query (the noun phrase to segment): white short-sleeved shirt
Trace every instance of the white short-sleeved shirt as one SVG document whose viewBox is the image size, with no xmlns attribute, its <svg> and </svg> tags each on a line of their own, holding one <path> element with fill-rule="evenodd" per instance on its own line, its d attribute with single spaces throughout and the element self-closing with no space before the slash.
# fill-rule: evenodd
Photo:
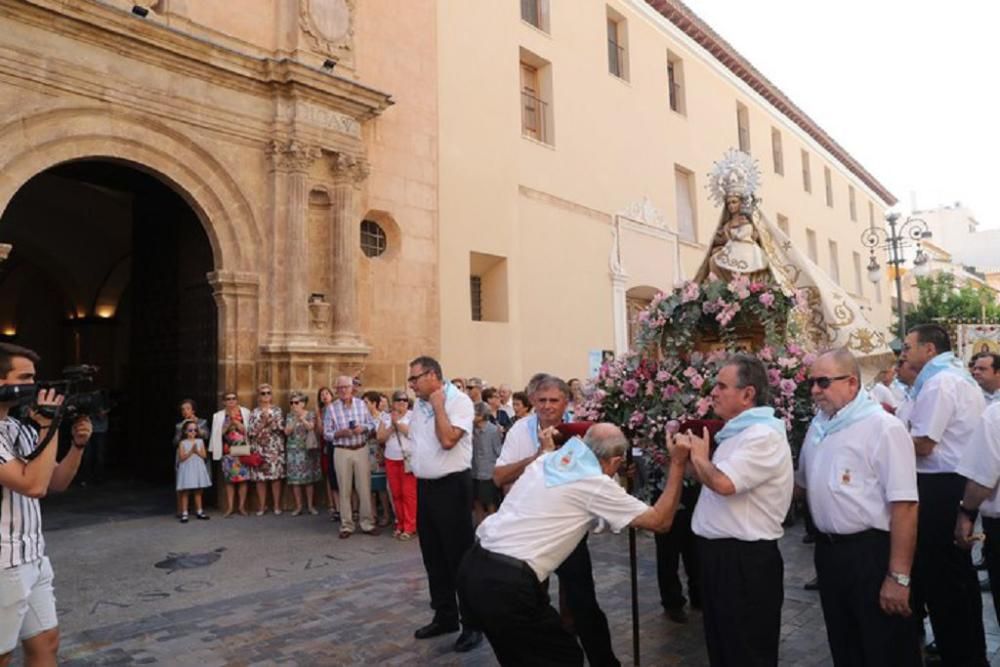
<svg viewBox="0 0 1000 667">
<path fill-rule="evenodd" d="M 764 425 L 755 424 L 722 442 L 715 451 L 711 462 L 734 483 L 736 493 L 725 497 L 704 486 L 701 490 L 692 520 L 692 529 L 695 534 L 710 539 L 733 538 L 745 541 L 770 540 L 779 539 L 783 534 L 782 524 L 791 502 L 794 482 L 791 452 L 786 436 Z"/>
<path fill-rule="evenodd" d="M 559 454 L 555 452 L 544 455 L 530 464 L 505 498 L 498 512 L 486 518 L 476 531 L 482 547 L 490 551 L 522 560 L 530 566 L 540 581 L 546 579 L 569 555 L 584 537 L 596 517 L 603 518 L 614 531 L 621 530 L 650 507 L 631 496 L 609 476 L 601 475 L 551 487 L 545 486 L 543 462 L 550 456 Z"/>
<path fill-rule="evenodd" d="M 913 437 L 927 437 L 937 442 L 929 456 L 917 457 L 917 473 L 951 473 L 955 472 L 962 455 L 978 423 L 985 406 L 985 401 L 981 389 L 974 383 L 956 373 L 940 372 L 927 381 L 917 396 L 909 413 L 910 432 Z"/>
<path fill-rule="evenodd" d="M 390 413 L 384 413 L 381 418 L 381 422 L 385 428 L 389 429 L 389 436 L 385 443 L 385 459 L 397 461 L 403 460 L 403 452 L 400 446 L 405 447 L 406 451 L 412 453 L 415 449 L 410 435 L 392 429 L 392 421 Z M 409 411 L 398 420 L 399 424 L 406 425 L 410 424 L 412 417 L 412 411 Z"/>
<path fill-rule="evenodd" d="M 979 506 L 980 512 L 985 516 L 995 518 L 1000 517 L 1000 498 L 998 498 L 997 487 L 1000 482 L 1000 403 L 993 403 L 986 408 L 957 468 L 958 473 L 982 486 L 995 489 L 993 494 Z"/>
<path fill-rule="evenodd" d="M 891 510 L 889 502 L 918 501 L 916 478 L 916 457 L 912 440 L 902 423 L 887 412 L 881 410 L 829 435 L 818 443 L 812 443 L 813 427 L 808 431 L 799 459 L 799 468 L 795 475 L 796 484 L 807 490 L 810 512 L 817 528 L 824 533 L 845 535 L 873 529 L 888 531 L 890 527 Z"/>
<path fill-rule="evenodd" d="M 471 468 L 472 453 L 472 434 L 474 411 L 473 404 L 469 396 L 448 384 L 444 408 L 450 424 L 463 430 L 463 435 L 457 444 L 450 449 L 443 448 L 436 435 L 434 411 L 428 402 L 420 400 L 412 413 L 410 424 L 410 435 L 414 445 L 414 454 L 411 460 L 412 471 L 418 479 L 436 479 Z"/>
<path fill-rule="evenodd" d="M 894 409 L 897 408 L 900 402 L 899 400 L 889 387 L 880 382 L 876 382 L 872 386 L 869 392 L 872 398 L 877 402 L 881 404 L 886 404 Z"/>
<path fill-rule="evenodd" d="M 500 455 L 496 462 L 497 466 L 507 465 L 518 462 L 533 456 L 537 453 L 539 445 L 536 439 L 536 432 L 538 421 L 536 415 L 531 415 L 515 422 L 506 435 Z"/>
<path fill-rule="evenodd" d="M 913 406 L 913 399 L 906 395 L 896 408 L 895 415 L 898 420 L 905 426 L 909 433 L 910 428 L 910 416 Z"/>
</svg>

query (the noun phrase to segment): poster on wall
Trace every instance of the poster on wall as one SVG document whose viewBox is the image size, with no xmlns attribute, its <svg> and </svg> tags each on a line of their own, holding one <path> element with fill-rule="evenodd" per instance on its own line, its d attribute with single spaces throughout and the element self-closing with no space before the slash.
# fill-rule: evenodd
<svg viewBox="0 0 1000 667">
<path fill-rule="evenodd" d="M 588 356 L 588 377 L 591 378 L 597 377 L 601 366 L 605 363 L 610 362 L 614 360 L 614 350 L 590 350 Z"/>
<path fill-rule="evenodd" d="M 1000 324 L 959 324 L 957 330 L 958 352 L 962 359 L 969 363 L 975 354 L 982 352 L 1000 353 Z"/>
</svg>

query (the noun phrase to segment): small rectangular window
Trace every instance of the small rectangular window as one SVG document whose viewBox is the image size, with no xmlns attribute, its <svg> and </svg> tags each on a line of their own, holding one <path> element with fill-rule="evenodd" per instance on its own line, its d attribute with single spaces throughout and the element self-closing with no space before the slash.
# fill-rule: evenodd
<svg viewBox="0 0 1000 667">
<path fill-rule="evenodd" d="M 668 50 L 668 62 L 667 66 L 668 82 L 669 105 L 672 111 L 682 114 L 686 114 L 685 86 L 684 85 L 684 69 L 683 60 Z"/>
<path fill-rule="evenodd" d="M 850 218 L 853 222 L 857 222 L 857 215 L 856 194 L 855 190 L 853 186 L 848 186 L 849 200 L 849 208 Z"/>
<path fill-rule="evenodd" d="M 537 28 L 546 32 L 549 32 L 548 18 L 549 14 L 549 0 L 521 0 L 521 16 L 522 20 Z"/>
<path fill-rule="evenodd" d="M 805 192 L 810 193 L 812 192 L 811 185 L 811 175 L 809 155 L 807 151 L 802 150 L 801 155 L 803 186 Z"/>
<path fill-rule="evenodd" d="M 818 252 L 817 239 L 815 231 L 810 229 L 806 229 L 808 258 L 814 263 L 818 264 Z"/>
<path fill-rule="evenodd" d="M 508 321 L 508 289 L 507 262 L 505 257 L 475 252 L 470 252 L 470 292 L 472 321 L 503 322 Z"/>
<path fill-rule="evenodd" d="M 861 255 L 855 251 L 852 254 L 852 260 L 854 272 L 855 294 L 859 296 L 864 296 L 862 274 L 862 270 Z"/>
<path fill-rule="evenodd" d="M 606 19 L 607 33 L 608 67 L 611 74 L 624 80 L 628 80 L 627 53 L 627 34 L 625 17 L 608 6 Z"/>
<path fill-rule="evenodd" d="M 695 241 L 697 236 L 696 232 L 697 228 L 694 204 L 694 174 L 688 170 L 675 165 L 675 184 L 677 207 L 677 229 L 679 237 L 684 240 Z"/>
<path fill-rule="evenodd" d="M 829 208 L 834 206 L 833 196 L 832 177 L 831 170 L 827 167 L 824 167 L 825 192 L 826 196 L 826 204 Z"/>
<path fill-rule="evenodd" d="M 829 272 L 832 279 L 839 285 L 840 281 L 838 247 L 835 241 L 830 240 L 828 243 L 830 258 Z"/>
<path fill-rule="evenodd" d="M 777 216 L 777 223 L 778 227 L 786 236 L 790 236 L 788 218 L 780 213 Z"/>
<path fill-rule="evenodd" d="M 772 148 L 773 166 L 775 174 L 784 175 L 782 139 L 781 133 L 777 128 L 772 128 Z"/>
<path fill-rule="evenodd" d="M 746 153 L 750 154 L 750 130 L 748 110 L 746 106 L 741 103 L 737 103 L 738 146 L 740 150 Z"/>
</svg>

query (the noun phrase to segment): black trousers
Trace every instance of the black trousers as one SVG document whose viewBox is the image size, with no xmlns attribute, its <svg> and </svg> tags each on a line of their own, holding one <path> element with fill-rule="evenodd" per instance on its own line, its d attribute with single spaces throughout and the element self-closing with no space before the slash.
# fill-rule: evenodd
<svg viewBox="0 0 1000 667">
<path fill-rule="evenodd" d="M 710 664 L 714 667 L 773 667 L 777 664 L 783 590 L 783 561 L 776 541 L 747 542 L 734 539 L 698 539 L 701 562 L 704 628 Z"/>
<path fill-rule="evenodd" d="M 591 559 L 585 536 L 570 555 L 555 571 L 558 577 L 561 594 L 565 596 L 565 602 L 573 618 L 575 631 L 582 645 L 589 664 L 594 667 L 616 667 L 620 664 L 613 651 L 607 617 L 601 609 L 597 600 Z"/>
<path fill-rule="evenodd" d="M 697 485 L 682 489 L 681 503 L 684 507 L 677 510 L 671 529 L 667 532 L 655 534 L 657 577 L 661 603 L 665 609 L 673 609 L 683 607 L 688 600 L 684 595 L 681 581 L 678 570 L 681 559 L 688 579 L 688 593 L 692 607 L 701 607 L 700 580 L 700 563 L 697 553 L 696 539 L 691 529 L 691 520 L 701 486 Z"/>
<path fill-rule="evenodd" d="M 428 578 L 434 620 L 445 625 L 453 625 L 459 622 L 459 612 L 456 595 L 456 575 L 463 556 L 474 542 L 474 536 L 471 513 L 472 501 L 472 480 L 470 471 L 466 470 L 437 479 L 418 479 L 417 527 L 421 551 Z"/>
<path fill-rule="evenodd" d="M 919 507 L 917 549 L 914 564 L 914 573 L 928 610 L 935 638 L 943 663 L 949 666 L 987 665 L 984 629 L 982 619 L 982 602 L 978 579 L 972 564 L 971 553 L 954 545 L 954 530 L 958 505 L 963 495 L 966 479 L 958 474 L 948 473 L 929 474 L 919 473 L 917 478 L 920 501 Z"/>
<path fill-rule="evenodd" d="M 465 555 L 458 572 L 458 593 L 464 619 L 470 626 L 481 628 L 491 645 L 501 665 L 532 666 L 566 665 L 583 666 L 583 655 L 575 640 L 562 626 L 559 614 L 550 604 L 547 592 L 530 567 L 521 561 L 490 552 L 475 544 Z"/>
<path fill-rule="evenodd" d="M 833 543 L 818 534 L 814 554 L 816 571 L 819 577 L 820 597 L 832 657 L 836 667 L 921 667 L 922 661 L 915 619 L 888 615 L 881 610 L 879 602 L 880 591 L 889 568 L 890 538 L 889 532 L 870 530 Z"/>
<path fill-rule="evenodd" d="M 986 540 L 983 550 L 990 582 L 995 614 L 1000 624 L 1000 518 L 983 517 L 982 522 Z M 997 585 L 991 585 L 996 581 Z"/>
</svg>

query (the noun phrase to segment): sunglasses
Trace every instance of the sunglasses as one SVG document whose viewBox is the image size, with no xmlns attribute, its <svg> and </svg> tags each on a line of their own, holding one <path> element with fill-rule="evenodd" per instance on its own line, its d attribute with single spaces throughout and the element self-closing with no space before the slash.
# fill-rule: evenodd
<svg viewBox="0 0 1000 667">
<path fill-rule="evenodd" d="M 824 376 L 808 378 L 805 382 L 810 389 L 815 385 L 817 385 L 822 389 L 827 389 L 831 386 L 833 382 L 849 378 L 851 375 L 840 375 L 842 376 L 828 377 Z"/>
<path fill-rule="evenodd" d="M 303 402 L 299 400 L 293 400 L 289 402 L 294 405 L 296 404 L 300 404 Z"/>
<path fill-rule="evenodd" d="M 421 373 L 407 378 L 408 383 L 413 383 L 425 376 L 431 372 L 431 370 L 426 370 Z"/>
<path fill-rule="evenodd" d="M 234 395 L 230 396 L 225 396 L 224 399 L 226 401 L 236 400 L 238 398 Z"/>
<path fill-rule="evenodd" d="M 195 428 L 190 428 L 185 430 L 186 433 L 197 433 L 199 429 Z"/>
<path fill-rule="evenodd" d="M 261 391 L 260 390 L 259 395 L 263 396 L 267 395 L 271 395 L 273 393 L 269 390 L 264 390 L 266 391 Z"/>
</svg>

